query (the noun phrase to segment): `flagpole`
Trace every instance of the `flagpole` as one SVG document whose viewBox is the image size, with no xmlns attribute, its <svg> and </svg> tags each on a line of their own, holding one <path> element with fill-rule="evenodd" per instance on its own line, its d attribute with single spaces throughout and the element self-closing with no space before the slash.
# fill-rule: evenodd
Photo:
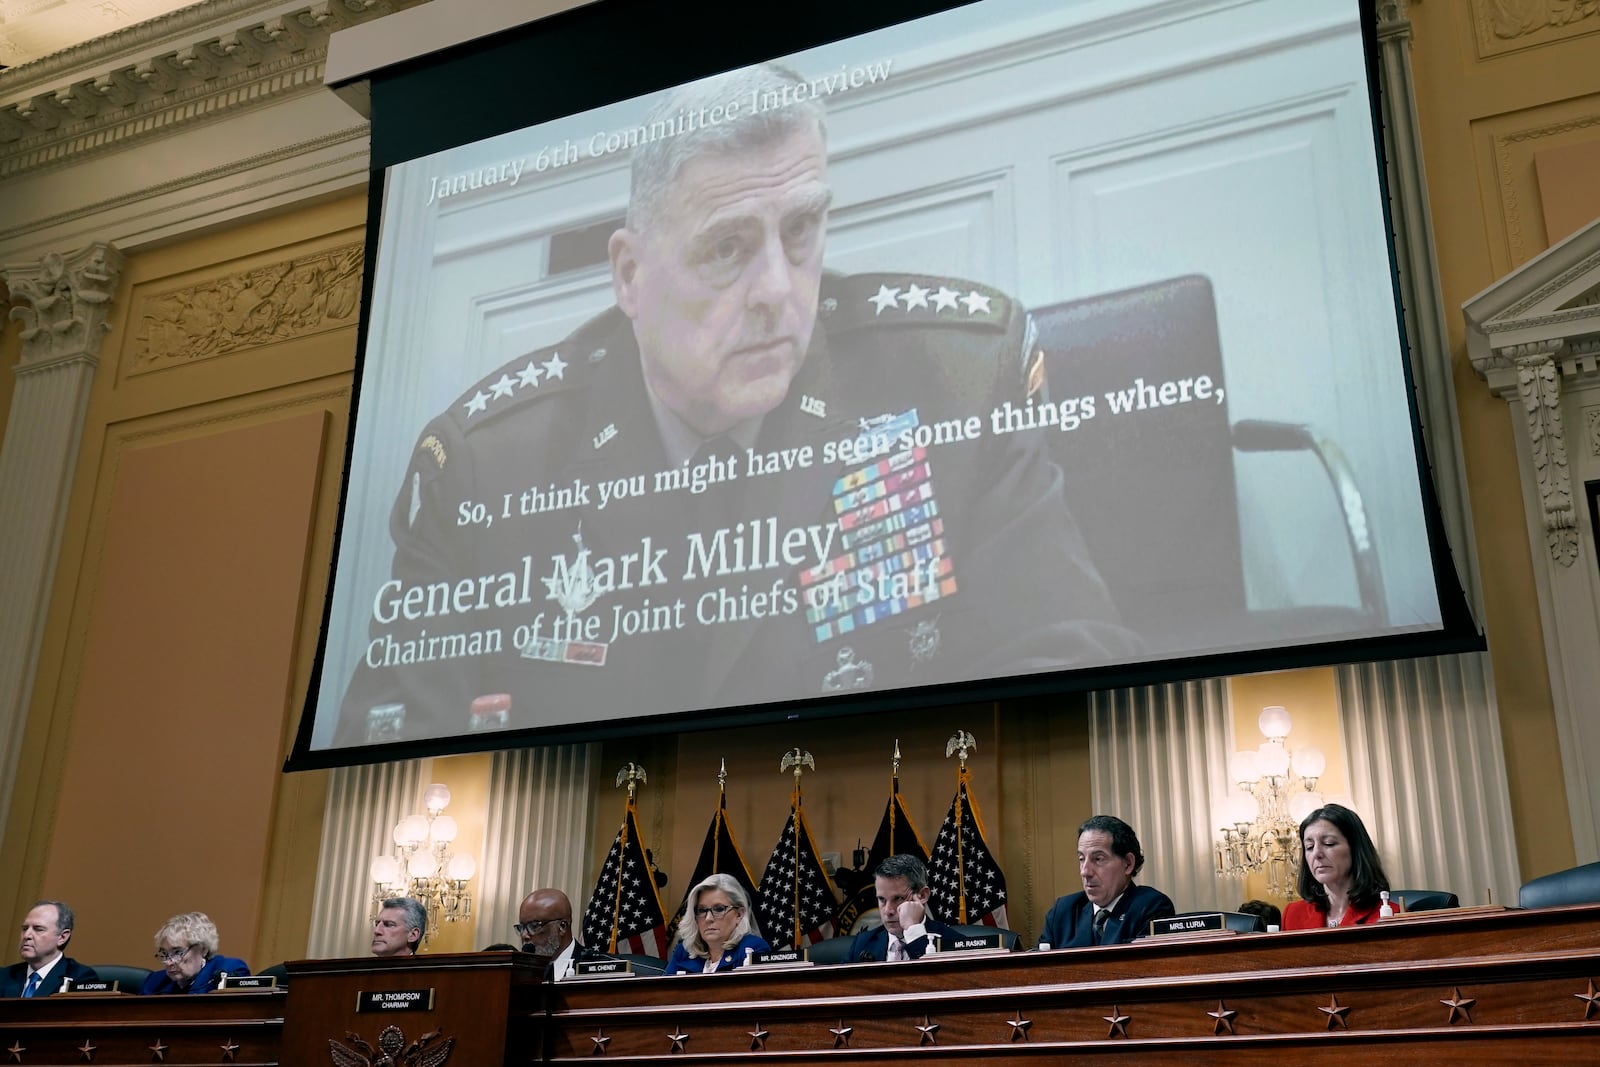
<svg viewBox="0 0 1600 1067">
<path fill-rule="evenodd" d="M 895 845 L 895 833 L 897 824 L 896 813 L 898 792 L 899 786 L 898 773 L 902 757 L 899 745 L 899 738 L 895 739 L 892 767 L 891 798 L 889 809 L 889 855 L 895 855 L 898 851 Z"/>
<path fill-rule="evenodd" d="M 958 903 L 958 921 L 962 924 L 967 924 L 967 904 L 965 890 L 965 869 L 963 849 L 963 802 L 966 795 L 967 769 L 966 762 L 969 750 L 977 746 L 972 734 L 959 730 L 947 743 L 947 758 L 953 754 L 958 754 L 959 767 L 958 774 L 958 787 L 954 805 L 956 819 L 955 824 Z"/>
<path fill-rule="evenodd" d="M 623 825 L 619 833 L 619 857 L 626 855 L 629 828 L 636 816 L 635 797 L 638 783 L 646 781 L 645 769 L 629 761 L 619 772 L 617 786 L 626 785 L 628 792 Z M 623 888 L 623 873 L 620 865 L 617 874 L 612 918 L 607 952 L 615 954 L 619 927 Z"/>
<path fill-rule="evenodd" d="M 781 765 L 781 771 L 793 768 L 794 782 L 791 799 L 791 805 L 795 826 L 794 853 L 794 872 L 792 903 L 792 946 L 800 949 L 801 929 L 800 886 L 801 837 L 803 828 L 801 809 L 801 776 L 805 766 L 815 769 L 814 759 L 810 753 L 797 747 L 784 756 Z"/>
<path fill-rule="evenodd" d="M 712 855 L 712 869 L 720 872 L 720 840 L 725 814 L 725 787 L 727 778 L 726 761 L 723 757 L 718 775 L 719 789 L 719 798 L 718 807 L 714 820 L 714 827 Z"/>
</svg>

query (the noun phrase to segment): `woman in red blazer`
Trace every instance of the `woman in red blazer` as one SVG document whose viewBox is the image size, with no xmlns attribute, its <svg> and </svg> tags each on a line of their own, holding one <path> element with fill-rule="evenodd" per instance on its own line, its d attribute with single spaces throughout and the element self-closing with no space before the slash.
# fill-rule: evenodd
<svg viewBox="0 0 1600 1067">
<path fill-rule="evenodd" d="M 1373 843 L 1357 813 L 1340 805 L 1327 804 L 1311 812 L 1299 825 L 1303 854 L 1296 890 L 1302 899 L 1289 904 L 1283 914 L 1283 930 L 1361 925 L 1377 922 L 1381 893 L 1390 887 Z"/>
</svg>

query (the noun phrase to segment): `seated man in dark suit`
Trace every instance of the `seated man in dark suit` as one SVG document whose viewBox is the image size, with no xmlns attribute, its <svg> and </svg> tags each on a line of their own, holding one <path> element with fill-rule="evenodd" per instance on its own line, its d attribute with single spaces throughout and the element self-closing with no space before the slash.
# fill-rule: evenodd
<svg viewBox="0 0 1600 1067">
<path fill-rule="evenodd" d="M 69 978 L 74 982 L 99 980 L 96 971 L 64 956 L 64 951 L 72 935 L 74 922 L 73 910 L 63 902 L 44 900 L 35 904 L 23 921 L 19 946 L 22 961 L 7 968 L 0 976 L 0 997 L 36 997 L 49 996 L 62 990 L 63 978 Z"/>
<path fill-rule="evenodd" d="M 929 917 L 926 904 L 930 894 L 927 869 L 922 861 L 912 855 L 898 854 L 887 857 L 875 870 L 875 887 L 882 925 L 856 934 L 845 962 L 856 962 L 916 959 L 928 952 L 931 935 L 947 941 L 960 935 L 958 930 Z"/>
<path fill-rule="evenodd" d="M 1113 816 L 1097 815 L 1081 823 L 1077 854 L 1084 891 L 1059 898 L 1047 913 L 1039 947 L 1081 947 L 1093 945 L 1128 943 L 1148 932 L 1151 920 L 1175 915 L 1174 903 L 1160 891 L 1132 883 L 1145 860 L 1135 832 L 1127 823 Z"/>
<path fill-rule="evenodd" d="M 522 950 L 547 961 L 546 980 L 558 980 L 572 975 L 575 958 L 585 958 L 583 945 L 574 939 L 572 931 L 572 908 L 569 897 L 559 889 L 544 888 L 534 890 L 524 898 L 519 908 L 518 921 L 514 927 L 522 942 Z"/>
</svg>

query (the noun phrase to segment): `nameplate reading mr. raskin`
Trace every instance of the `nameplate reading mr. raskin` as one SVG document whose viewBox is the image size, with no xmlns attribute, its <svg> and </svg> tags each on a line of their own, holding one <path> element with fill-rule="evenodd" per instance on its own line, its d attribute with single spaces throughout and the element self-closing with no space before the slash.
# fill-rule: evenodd
<svg viewBox="0 0 1600 1067">
<path fill-rule="evenodd" d="M 1001 948 L 1001 936 L 998 932 L 967 935 L 949 940 L 949 943 L 942 946 L 942 951 L 997 949 Z"/>
<path fill-rule="evenodd" d="M 432 987 L 421 990 L 396 990 L 362 991 L 358 992 L 357 1013 L 408 1011 L 433 1011 L 434 991 Z"/>
</svg>

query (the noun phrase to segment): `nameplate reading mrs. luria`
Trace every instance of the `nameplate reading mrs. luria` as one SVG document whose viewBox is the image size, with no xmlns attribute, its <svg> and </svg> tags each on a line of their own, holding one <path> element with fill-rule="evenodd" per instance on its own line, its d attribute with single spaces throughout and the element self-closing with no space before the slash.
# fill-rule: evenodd
<svg viewBox="0 0 1600 1067">
<path fill-rule="evenodd" d="M 431 987 L 423 990 L 397 990 L 363 991 L 358 992 L 357 1013 L 408 1011 L 433 1011 L 434 991 Z"/>
<path fill-rule="evenodd" d="M 1150 924 L 1150 934 L 1155 935 L 1183 934 L 1205 931 L 1218 931 L 1226 929 L 1226 917 L 1221 913 L 1204 913 L 1169 917 L 1152 920 Z"/>
</svg>

